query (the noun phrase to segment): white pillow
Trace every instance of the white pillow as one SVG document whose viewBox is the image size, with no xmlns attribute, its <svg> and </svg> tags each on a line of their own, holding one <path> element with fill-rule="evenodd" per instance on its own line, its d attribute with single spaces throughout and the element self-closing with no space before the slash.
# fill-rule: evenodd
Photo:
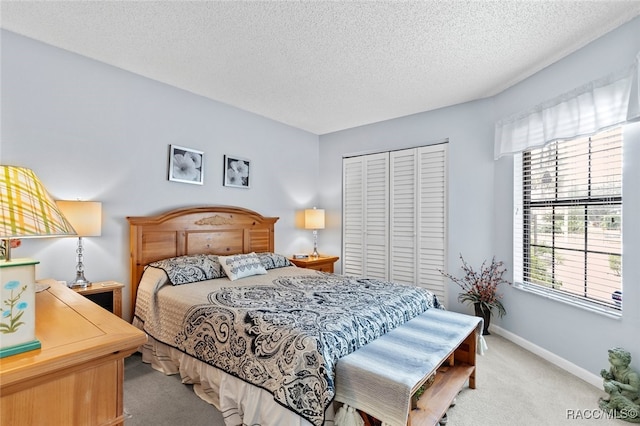
<svg viewBox="0 0 640 426">
<path fill-rule="evenodd" d="M 241 254 L 229 256 L 218 256 L 218 260 L 221 266 L 231 281 L 237 280 L 237 279 L 254 275 L 266 274 L 267 272 L 261 262 L 260 258 L 253 252 L 248 254 Z"/>
</svg>

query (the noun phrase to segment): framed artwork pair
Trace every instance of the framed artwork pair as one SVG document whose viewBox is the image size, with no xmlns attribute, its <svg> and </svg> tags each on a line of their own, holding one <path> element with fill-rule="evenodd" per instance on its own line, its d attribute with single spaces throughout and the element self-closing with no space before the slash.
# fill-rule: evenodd
<svg viewBox="0 0 640 426">
<path fill-rule="evenodd" d="M 169 154 L 169 158 L 168 177 L 170 181 L 192 184 L 204 185 L 204 152 L 197 150 L 176 145 L 170 145 Z M 223 162 L 223 185 L 229 187 L 250 188 L 250 160 L 245 158 L 231 155 L 224 155 Z"/>
</svg>

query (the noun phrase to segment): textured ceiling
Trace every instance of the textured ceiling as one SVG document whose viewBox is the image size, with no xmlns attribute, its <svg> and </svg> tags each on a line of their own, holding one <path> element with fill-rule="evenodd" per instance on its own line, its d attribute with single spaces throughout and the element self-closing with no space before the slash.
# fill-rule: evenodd
<svg viewBox="0 0 640 426">
<path fill-rule="evenodd" d="M 1 1 L 1 24 L 2 28 L 317 134 L 326 133 L 491 96 L 520 81 L 640 14 L 640 1 L 387 1 L 369 2 L 311 1 L 302 2 L 178 1 Z"/>
</svg>

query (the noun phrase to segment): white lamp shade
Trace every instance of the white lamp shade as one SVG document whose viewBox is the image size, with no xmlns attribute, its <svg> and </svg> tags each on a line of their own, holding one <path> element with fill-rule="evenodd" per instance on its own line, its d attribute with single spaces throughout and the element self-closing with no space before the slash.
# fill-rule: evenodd
<svg viewBox="0 0 640 426">
<path fill-rule="evenodd" d="M 324 209 L 317 209 L 306 209 L 304 213 L 304 229 L 325 229 L 325 213 Z"/>
<path fill-rule="evenodd" d="M 84 201 L 68 201 L 58 200 L 56 202 L 60 210 L 71 224 L 76 231 L 78 237 L 101 236 L 101 226 L 102 218 L 100 202 Z"/>
</svg>

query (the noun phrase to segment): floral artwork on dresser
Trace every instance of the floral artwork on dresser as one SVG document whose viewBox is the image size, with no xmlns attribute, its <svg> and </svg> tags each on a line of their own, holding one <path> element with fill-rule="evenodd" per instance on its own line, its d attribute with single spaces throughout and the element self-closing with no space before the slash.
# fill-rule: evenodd
<svg viewBox="0 0 640 426">
<path fill-rule="evenodd" d="M 170 181 L 203 185 L 204 159 L 204 152 L 175 145 L 170 145 L 169 160 L 169 175 L 168 177 Z"/>
<path fill-rule="evenodd" d="M 3 300 L 1 309 L 0 333 L 4 334 L 15 333 L 21 325 L 25 324 L 21 319 L 25 310 L 29 305 L 27 302 L 22 300 L 22 295 L 27 289 L 26 285 L 20 286 L 20 281 L 12 280 L 4 284 L 3 288 L 9 292 L 9 297 Z"/>
<path fill-rule="evenodd" d="M 29 259 L 23 258 L 0 262 L 0 358 L 40 348 L 41 346 L 35 335 L 35 298 L 35 265 L 39 262 Z"/>
</svg>

